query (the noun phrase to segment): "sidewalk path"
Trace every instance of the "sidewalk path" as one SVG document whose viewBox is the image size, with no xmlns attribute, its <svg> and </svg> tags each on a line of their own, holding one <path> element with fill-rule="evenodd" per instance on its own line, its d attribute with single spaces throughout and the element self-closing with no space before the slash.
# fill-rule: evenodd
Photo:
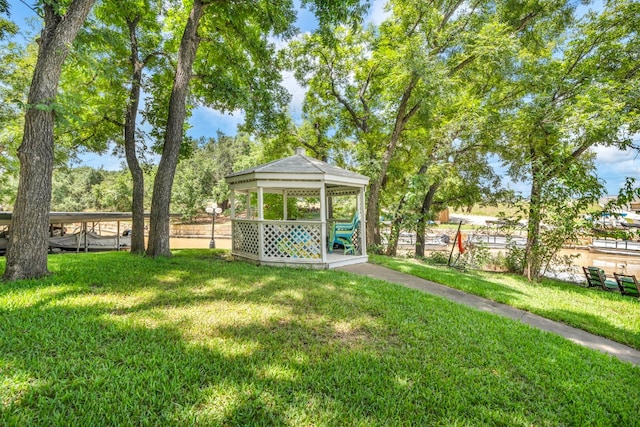
<svg viewBox="0 0 640 427">
<path fill-rule="evenodd" d="M 541 317 L 523 310 L 470 294 L 410 275 L 369 263 L 365 263 L 341 267 L 336 269 L 375 278 L 402 285 L 451 300 L 474 308 L 510 318 L 540 329 L 560 335 L 576 343 L 614 356 L 621 360 L 640 366 L 640 351 L 616 342 L 584 331 L 570 326 Z"/>
</svg>

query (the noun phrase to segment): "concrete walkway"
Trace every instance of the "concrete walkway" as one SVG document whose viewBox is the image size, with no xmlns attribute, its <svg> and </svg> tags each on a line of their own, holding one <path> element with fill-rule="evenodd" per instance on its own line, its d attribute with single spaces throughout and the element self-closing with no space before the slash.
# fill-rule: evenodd
<svg viewBox="0 0 640 427">
<path fill-rule="evenodd" d="M 523 310 L 470 294 L 410 275 L 369 263 L 365 263 L 341 267 L 336 269 L 375 278 L 402 285 L 451 300 L 477 309 L 513 319 L 537 328 L 560 335 L 576 343 L 614 356 L 621 360 L 640 366 L 640 351 L 608 339 L 536 315 Z"/>
</svg>

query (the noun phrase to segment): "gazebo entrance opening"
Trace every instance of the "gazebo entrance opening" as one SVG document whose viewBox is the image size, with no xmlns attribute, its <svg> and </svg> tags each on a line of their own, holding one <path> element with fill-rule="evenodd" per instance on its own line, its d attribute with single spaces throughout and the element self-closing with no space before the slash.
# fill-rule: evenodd
<svg viewBox="0 0 640 427">
<path fill-rule="evenodd" d="M 232 254 L 237 257 L 268 265 L 304 265 L 315 268 L 328 268 L 367 261 L 365 244 L 364 209 L 364 190 L 369 178 L 336 167 L 306 156 L 300 150 L 297 155 L 230 175 L 226 178 L 231 190 L 232 244 Z"/>
</svg>

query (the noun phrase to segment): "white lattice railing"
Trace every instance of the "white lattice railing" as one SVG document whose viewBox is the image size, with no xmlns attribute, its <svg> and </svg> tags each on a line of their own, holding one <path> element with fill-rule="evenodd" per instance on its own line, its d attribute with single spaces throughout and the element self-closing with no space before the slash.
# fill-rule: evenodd
<svg viewBox="0 0 640 427">
<path fill-rule="evenodd" d="M 234 220 L 232 223 L 232 252 L 235 254 L 248 257 L 254 259 L 258 259 L 260 243 L 260 237 L 258 221 L 252 220 Z"/>
<path fill-rule="evenodd" d="M 270 260 L 284 260 L 294 258 L 300 260 L 316 260 L 322 258 L 322 223 L 315 221 L 267 221 L 245 220 L 233 220 L 233 253 L 255 259 Z"/>
<path fill-rule="evenodd" d="M 322 229 L 322 224 L 318 222 L 292 221 L 275 221 L 271 222 L 263 222 L 263 234 L 264 238 L 263 247 L 263 259 L 274 258 L 280 259 L 285 258 L 314 259 L 318 259 L 322 258 L 322 247 L 321 243 Z"/>
</svg>

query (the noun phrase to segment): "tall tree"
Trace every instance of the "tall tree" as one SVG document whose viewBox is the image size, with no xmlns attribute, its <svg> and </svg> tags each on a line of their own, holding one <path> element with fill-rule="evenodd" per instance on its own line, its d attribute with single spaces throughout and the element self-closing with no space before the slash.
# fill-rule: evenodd
<svg viewBox="0 0 640 427">
<path fill-rule="evenodd" d="M 180 44 L 176 69 L 169 105 L 169 109 L 163 149 L 155 180 L 152 201 L 147 254 L 154 257 L 171 255 L 169 240 L 169 209 L 171 197 L 171 190 L 179 157 L 180 147 L 183 139 L 184 125 L 187 113 L 186 103 L 193 65 L 200 40 L 198 29 L 206 4 L 200 0 L 194 0 L 184 31 Z"/>
<path fill-rule="evenodd" d="M 144 253 L 144 164 L 148 138 L 139 124 L 140 98 L 146 84 L 149 93 L 148 82 L 166 73 L 171 67 L 165 48 L 167 37 L 162 27 L 167 9 L 174 3 L 157 0 L 136 0 L 127 2 L 101 1 L 94 9 L 85 26 L 76 39 L 73 54 L 65 67 L 61 85 L 66 107 L 72 111 L 74 119 L 59 128 L 58 134 L 61 141 L 67 140 L 84 150 L 103 152 L 110 149 L 124 156 L 132 179 L 132 204 L 125 209 L 132 212 L 131 253 Z M 155 91 L 144 104 L 149 111 L 148 118 L 154 115 L 157 106 L 167 102 L 166 91 Z"/>
<path fill-rule="evenodd" d="M 591 148 L 597 145 L 617 146 L 624 149 L 631 145 L 631 137 L 638 128 L 638 98 L 632 94 L 639 90 L 640 53 L 637 23 L 640 19 L 640 6 L 634 1 L 606 2 L 603 12 L 587 14 L 583 23 L 569 29 L 569 43 L 562 44 L 554 32 L 541 28 L 535 56 L 530 53 L 530 45 L 524 47 L 519 57 L 521 61 L 515 82 L 521 95 L 516 106 L 509 111 L 513 114 L 505 134 L 506 145 L 502 155 L 509 167 L 512 178 L 530 183 L 530 198 L 527 209 L 528 219 L 528 242 L 525 255 L 525 275 L 532 280 L 537 279 L 549 256 L 550 243 L 542 229 L 542 223 L 555 221 L 549 214 L 551 206 L 579 205 L 578 201 L 593 201 L 600 195 L 601 187 L 594 181 Z M 566 209 L 562 217 L 554 215 L 564 223 L 574 210 Z M 563 240 L 555 239 L 554 247 L 558 250 Z"/>
<path fill-rule="evenodd" d="M 123 5 L 115 2 L 109 3 L 99 9 L 101 19 L 108 24 L 114 22 L 120 26 L 125 23 L 128 36 L 129 58 L 129 74 L 128 81 L 129 93 L 122 125 L 124 140 L 124 151 L 127 165 L 132 178 L 132 230 L 131 253 L 144 253 L 144 201 L 145 197 L 144 186 L 144 172 L 139 160 L 139 152 L 141 144 L 137 143 L 139 133 L 137 128 L 140 99 L 143 83 L 143 75 L 145 68 L 158 63 L 157 59 L 166 55 L 160 35 L 161 31 L 160 17 L 163 4 L 158 1 L 141 0 L 136 2 L 130 1 Z M 160 72 L 157 66 L 155 71 Z"/>
<path fill-rule="evenodd" d="M 47 264 L 49 217 L 51 199 L 54 141 L 55 100 L 62 67 L 70 47 L 93 5 L 95 0 L 74 0 L 66 6 L 67 2 L 49 1 L 43 3 L 44 19 L 44 27 L 40 35 L 38 56 L 29 92 L 22 143 L 18 149 L 18 157 L 20 161 L 20 172 L 19 185 L 11 225 L 12 232 L 7 247 L 5 278 L 9 280 L 40 277 L 48 274 Z"/>
<path fill-rule="evenodd" d="M 136 128 L 142 82 L 143 69 L 153 56 L 149 55 L 144 58 L 140 58 L 140 50 L 137 32 L 142 13 L 134 13 L 125 17 L 129 33 L 130 45 L 130 63 L 131 69 L 130 92 L 125 115 L 124 132 L 124 139 L 125 155 L 128 167 L 132 177 L 133 186 L 131 211 L 132 211 L 131 253 L 144 253 L 144 174 L 136 152 Z"/>
<path fill-rule="evenodd" d="M 508 88 L 505 81 L 511 70 L 511 64 L 515 49 L 512 42 L 506 42 L 498 55 L 493 55 L 490 61 L 476 61 L 459 71 L 457 78 L 447 80 L 445 89 L 429 101 L 431 106 L 428 117 L 418 116 L 406 135 L 406 139 L 421 139 L 414 136 L 418 130 L 423 140 L 419 145 L 419 149 L 412 150 L 412 154 L 420 163 L 420 170 L 408 188 L 413 190 L 415 202 L 406 206 L 414 209 L 413 216 L 415 220 L 416 234 L 415 257 L 423 257 L 425 249 L 425 231 L 428 220 L 433 220 L 438 212 L 446 207 L 460 208 L 494 201 L 503 194 L 499 178 L 489 163 L 488 156 L 499 134 L 495 129 L 499 117 L 495 113 L 509 97 L 505 92 Z"/>
<path fill-rule="evenodd" d="M 379 244 L 380 238 L 378 227 L 381 195 L 388 181 L 387 175 L 394 159 L 403 133 L 421 110 L 429 111 L 432 107 L 432 101 L 450 80 L 462 79 L 461 72 L 472 64 L 479 62 L 493 63 L 516 36 L 522 36 L 539 15 L 545 15 L 558 8 L 562 1 L 546 2 L 509 2 L 507 7 L 492 1 L 459 1 L 421 2 L 394 0 L 388 4 L 393 14 L 378 28 L 365 33 L 349 31 L 337 34 L 338 41 L 328 45 L 311 36 L 296 47 L 299 68 L 296 77 L 317 96 L 342 113 L 333 115 L 341 121 L 341 129 L 351 129 L 351 136 L 358 141 L 358 154 L 364 173 L 371 176 L 367 202 L 367 245 Z"/>
</svg>

